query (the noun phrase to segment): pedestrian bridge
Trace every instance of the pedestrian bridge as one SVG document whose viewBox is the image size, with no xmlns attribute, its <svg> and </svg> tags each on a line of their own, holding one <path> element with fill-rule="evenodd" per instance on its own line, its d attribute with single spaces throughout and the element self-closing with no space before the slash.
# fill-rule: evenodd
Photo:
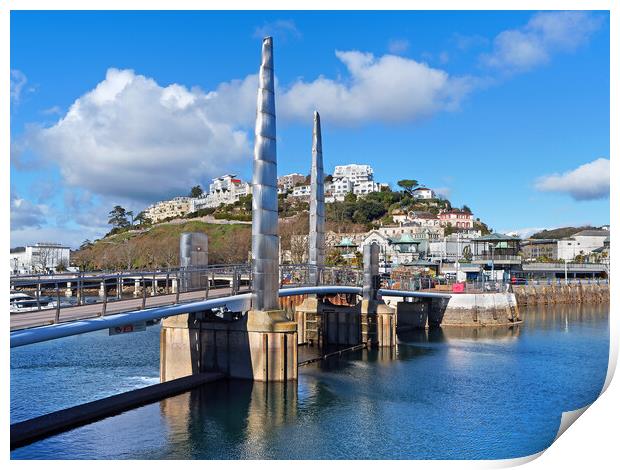
<svg viewBox="0 0 620 470">
<path fill-rule="evenodd" d="M 163 273 L 129 272 L 121 273 L 87 273 L 82 276 L 68 277 L 51 276 L 32 278 L 12 279 L 12 286 L 39 290 L 39 300 L 47 293 L 52 298 L 59 298 L 60 286 L 70 281 L 78 284 L 75 305 L 58 303 L 56 308 L 11 314 L 11 348 L 48 340 L 180 315 L 224 308 L 234 312 L 245 312 L 251 310 L 252 286 L 247 266 L 233 265 L 186 270 L 176 269 Z M 362 274 L 359 270 L 337 267 L 325 268 L 320 277 L 332 283 L 314 286 L 308 284 L 310 265 L 283 265 L 280 270 L 282 274 L 282 285 L 278 293 L 280 297 L 304 295 L 326 295 L 347 294 L 362 295 Z M 450 298 L 448 293 L 383 288 L 376 291 L 379 296 L 410 298 Z M 119 297 L 114 290 L 123 280 L 146 279 L 152 282 L 153 274 L 163 280 L 158 291 L 148 288 L 148 284 L 130 284 L 128 298 Z M 79 299 L 86 299 L 85 291 L 90 288 L 95 290 L 102 284 L 107 286 L 104 295 L 81 305 Z M 188 275 L 197 275 L 202 282 L 197 285 L 181 281 Z M 217 281 L 228 280 L 228 285 L 218 285 Z M 113 291 L 109 297 L 109 290 Z"/>
</svg>

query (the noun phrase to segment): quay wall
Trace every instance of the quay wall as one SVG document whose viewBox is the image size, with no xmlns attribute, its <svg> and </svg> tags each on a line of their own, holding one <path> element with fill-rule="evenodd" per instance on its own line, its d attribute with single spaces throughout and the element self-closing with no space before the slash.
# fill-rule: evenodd
<svg viewBox="0 0 620 470">
<path fill-rule="evenodd" d="M 604 303 L 609 302 L 609 284 L 587 284 L 552 285 L 525 285 L 513 286 L 513 291 L 516 297 L 518 305 L 523 306 L 540 305 L 563 304 L 596 303 Z"/>
<path fill-rule="evenodd" d="M 514 293 L 504 292 L 500 293 L 465 293 L 453 294 L 442 312 L 441 306 L 431 307 L 428 318 L 429 326 L 489 326 L 510 325 L 521 321 L 519 313 L 518 303 Z"/>
</svg>

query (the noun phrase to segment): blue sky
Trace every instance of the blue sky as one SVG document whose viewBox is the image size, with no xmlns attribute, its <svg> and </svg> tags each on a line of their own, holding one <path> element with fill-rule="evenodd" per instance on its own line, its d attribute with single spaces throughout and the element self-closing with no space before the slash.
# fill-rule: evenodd
<svg viewBox="0 0 620 470">
<path fill-rule="evenodd" d="M 411 177 L 447 195 L 455 205 L 465 204 L 497 231 L 609 223 L 609 19 L 607 13 L 567 12 L 57 12 L 11 12 L 11 245 L 47 240 L 77 245 L 84 239 L 101 237 L 107 230 L 107 211 L 117 203 L 138 211 L 153 201 L 188 192 L 192 184 L 207 186 L 210 178 L 229 171 L 250 180 L 257 74 L 262 36 L 273 34 L 277 88 L 279 174 L 309 172 L 312 110 L 316 108 L 322 116 L 325 167 L 355 162 L 372 164 L 378 181 L 391 183 Z"/>
</svg>

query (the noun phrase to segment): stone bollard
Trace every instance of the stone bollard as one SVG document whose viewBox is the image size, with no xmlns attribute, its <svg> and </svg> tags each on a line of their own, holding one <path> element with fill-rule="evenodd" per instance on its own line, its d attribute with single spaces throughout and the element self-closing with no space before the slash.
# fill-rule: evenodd
<svg viewBox="0 0 620 470">
<path fill-rule="evenodd" d="M 72 287 L 71 289 L 72 284 L 71 282 L 67 282 L 66 286 L 65 295 L 67 297 L 72 297 L 72 292 L 73 294 Z"/>
<path fill-rule="evenodd" d="M 101 281 L 100 284 L 99 293 L 99 297 L 103 297 L 102 298 L 106 296 L 106 285 L 105 281 Z"/>
<path fill-rule="evenodd" d="M 140 292 L 140 280 L 138 279 L 134 279 L 134 290 L 133 295 L 134 297 L 138 297 Z"/>
</svg>

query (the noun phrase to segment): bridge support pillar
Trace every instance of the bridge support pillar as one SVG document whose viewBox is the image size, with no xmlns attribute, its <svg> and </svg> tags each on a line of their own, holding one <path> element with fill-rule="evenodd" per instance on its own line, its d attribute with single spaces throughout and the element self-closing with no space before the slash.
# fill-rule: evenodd
<svg viewBox="0 0 620 470">
<path fill-rule="evenodd" d="M 150 296 L 154 296 L 157 294 L 158 288 L 158 280 L 154 278 L 152 281 L 151 290 Z"/>
<path fill-rule="evenodd" d="M 67 297 L 72 297 L 72 284 L 71 282 L 67 282 L 66 286 L 65 295 Z"/>
<path fill-rule="evenodd" d="M 394 311 L 382 301 L 372 300 L 362 300 L 361 307 L 361 326 L 362 342 L 369 346 L 382 347 L 395 347 L 396 343 L 396 315 Z"/>
<path fill-rule="evenodd" d="M 175 278 L 171 280 L 172 284 L 172 293 L 176 294 L 178 290 L 178 282 L 176 278 Z"/>
<path fill-rule="evenodd" d="M 396 344 L 396 316 L 394 311 L 386 305 L 384 301 L 378 299 L 377 291 L 380 286 L 380 281 L 378 269 L 379 253 L 379 246 L 375 243 L 364 246 L 363 255 L 364 270 L 363 279 L 363 299 L 361 305 L 361 331 L 362 341 L 369 346 L 388 347 L 394 347 Z"/>
<path fill-rule="evenodd" d="M 162 321 L 160 352 L 160 380 L 163 382 L 200 372 L 215 371 L 223 372 L 232 378 L 239 378 L 267 382 L 297 381 L 297 340 L 296 323 L 288 320 L 282 311 L 250 311 L 238 321 L 228 322 L 206 320 L 198 314 L 181 315 L 167 318 Z"/>
</svg>

